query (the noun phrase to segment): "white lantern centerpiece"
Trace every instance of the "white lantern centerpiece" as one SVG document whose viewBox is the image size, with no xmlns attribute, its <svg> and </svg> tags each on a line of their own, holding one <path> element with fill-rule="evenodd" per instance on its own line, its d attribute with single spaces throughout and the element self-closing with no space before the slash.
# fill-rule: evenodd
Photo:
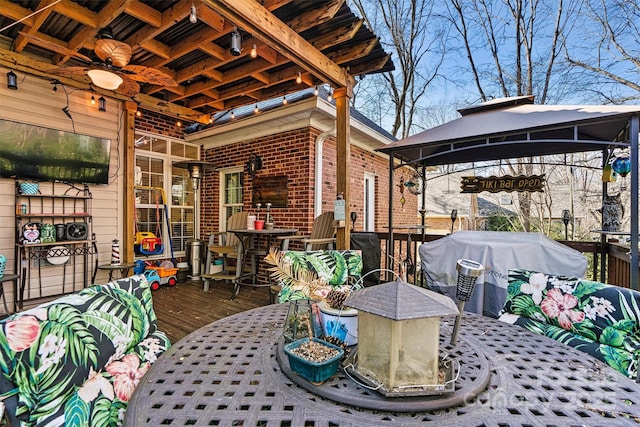
<svg viewBox="0 0 640 427">
<path fill-rule="evenodd" d="M 353 367 L 353 374 L 364 382 L 376 386 L 378 391 L 387 396 L 427 395 L 453 391 L 453 387 L 445 387 L 445 382 L 452 376 L 442 372 L 439 348 L 440 340 L 440 318 L 444 316 L 453 316 L 459 313 L 455 303 L 446 296 L 399 280 L 370 287 L 352 292 L 343 304 L 358 310 L 358 337 L 357 360 Z"/>
</svg>

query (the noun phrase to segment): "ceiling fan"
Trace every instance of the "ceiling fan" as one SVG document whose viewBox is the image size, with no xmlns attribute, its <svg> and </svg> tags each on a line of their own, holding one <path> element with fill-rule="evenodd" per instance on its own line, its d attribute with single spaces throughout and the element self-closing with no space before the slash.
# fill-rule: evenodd
<svg viewBox="0 0 640 427">
<path fill-rule="evenodd" d="M 140 92 L 139 82 L 163 86 L 178 86 L 177 82 L 166 73 L 157 69 L 140 65 L 133 65 L 129 64 L 132 52 L 128 44 L 114 39 L 111 28 L 107 26 L 98 32 L 94 48 L 94 54 L 100 60 L 96 61 L 75 51 L 69 50 L 64 53 L 90 63 L 88 66 L 76 66 L 56 68 L 48 71 L 53 74 L 63 76 L 88 75 L 94 85 L 107 90 L 116 90 L 126 96 L 134 96 Z M 60 52 L 61 46 L 25 33 L 20 33 L 43 47 Z"/>
</svg>

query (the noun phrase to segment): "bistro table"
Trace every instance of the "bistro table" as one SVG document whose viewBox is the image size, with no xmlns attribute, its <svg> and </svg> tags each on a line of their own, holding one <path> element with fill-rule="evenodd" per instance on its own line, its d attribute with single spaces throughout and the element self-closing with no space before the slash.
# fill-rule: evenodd
<svg viewBox="0 0 640 427">
<path fill-rule="evenodd" d="M 243 264 L 242 269 L 243 273 L 237 281 L 239 285 L 258 287 L 270 286 L 269 282 L 260 283 L 258 278 L 259 272 L 259 259 L 267 255 L 269 250 L 278 236 L 296 235 L 298 229 L 263 229 L 259 230 L 239 229 L 232 229 L 227 231 L 229 231 L 237 235 L 241 242 L 244 255 L 242 259 Z M 250 271 L 245 273 L 245 266 L 248 259 L 251 259 L 251 267 Z"/>
<path fill-rule="evenodd" d="M 488 371 L 488 380 L 474 396 L 439 409 L 416 411 L 414 407 L 432 396 L 386 398 L 353 382 L 341 372 L 320 386 L 314 386 L 300 378 L 287 375 L 285 365 L 279 362 L 282 328 L 288 304 L 274 304 L 227 317 L 197 330 L 176 343 L 156 361 L 139 383 L 129 403 L 124 424 L 131 427 L 168 425 L 181 426 L 257 426 L 412 426 L 626 426 L 640 424 L 640 385 L 586 354 L 545 337 L 492 318 L 465 313 L 456 348 L 447 344 L 454 318 L 443 318 L 441 348 L 460 358 L 461 368 L 456 388 L 464 387 Z M 322 395 L 342 396 L 347 400 L 378 400 L 381 404 L 372 409 L 327 398 Z M 397 410 L 383 409 L 389 405 L 396 406 Z"/>
</svg>

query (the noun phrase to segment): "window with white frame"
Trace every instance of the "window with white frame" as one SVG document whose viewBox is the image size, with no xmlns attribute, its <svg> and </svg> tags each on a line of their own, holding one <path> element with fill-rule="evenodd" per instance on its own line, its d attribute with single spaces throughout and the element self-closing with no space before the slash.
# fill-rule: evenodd
<svg viewBox="0 0 640 427">
<path fill-rule="evenodd" d="M 187 170 L 173 166 L 174 162 L 185 160 L 198 160 L 200 149 L 198 145 L 159 135 L 136 131 L 135 138 L 135 188 L 136 208 L 135 212 L 136 256 L 164 258 L 174 256 L 184 256 L 186 249 L 186 242 L 197 235 L 196 211 L 199 202 L 196 193 L 192 190 Z"/>
<path fill-rule="evenodd" d="M 222 169 L 219 173 L 220 183 L 220 221 L 221 229 L 226 230 L 227 219 L 232 215 L 243 210 L 243 185 L 244 175 L 242 167 Z"/>
</svg>

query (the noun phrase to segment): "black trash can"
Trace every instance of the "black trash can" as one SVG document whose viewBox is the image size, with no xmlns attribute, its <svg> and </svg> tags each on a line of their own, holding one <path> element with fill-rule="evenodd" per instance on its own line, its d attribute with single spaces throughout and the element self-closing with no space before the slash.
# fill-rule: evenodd
<svg viewBox="0 0 640 427">
<path fill-rule="evenodd" d="M 380 272 L 374 270 L 379 270 L 381 267 L 381 250 L 380 241 L 375 232 L 351 232 L 350 248 L 354 250 L 359 250 L 362 252 L 363 266 L 362 274 L 364 278 L 363 282 L 364 286 L 370 286 L 380 284 Z"/>
</svg>

